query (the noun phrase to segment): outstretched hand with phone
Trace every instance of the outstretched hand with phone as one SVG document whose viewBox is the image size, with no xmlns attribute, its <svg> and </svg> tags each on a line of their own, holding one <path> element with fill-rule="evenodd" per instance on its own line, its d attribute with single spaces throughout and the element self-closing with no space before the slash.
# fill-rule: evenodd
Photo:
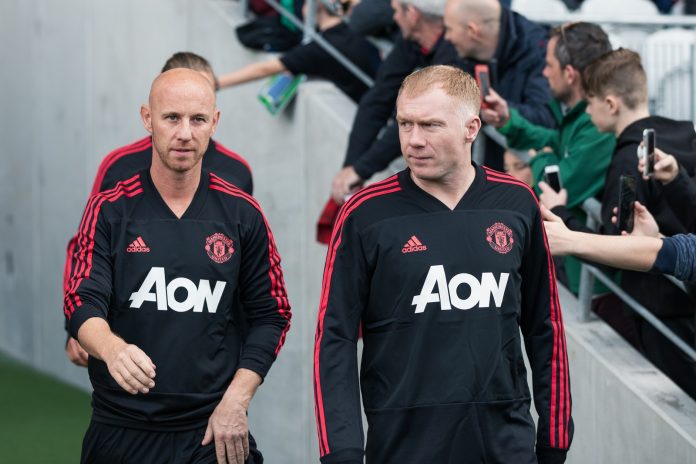
<svg viewBox="0 0 696 464">
<path fill-rule="evenodd" d="M 483 97 L 487 107 L 481 109 L 481 117 L 483 121 L 497 128 L 505 126 L 510 118 L 510 114 L 508 105 L 505 99 L 504 99 L 491 88 L 490 88 L 488 93 L 489 94 Z"/>
<path fill-rule="evenodd" d="M 538 186 L 542 193 L 539 195 L 539 199 L 540 203 L 546 207 L 547 209 L 551 210 L 557 206 L 565 206 L 567 203 L 567 190 L 563 189 L 557 192 L 550 186 L 544 181 L 539 181 Z"/>
<path fill-rule="evenodd" d="M 660 236 L 658 224 L 646 207 L 636 200 L 634 203 L 634 214 L 633 229 L 630 233 L 624 230 L 621 231 L 621 235 L 656 237 Z M 618 222 L 618 206 L 613 209 L 612 223 L 616 225 Z"/>
<path fill-rule="evenodd" d="M 657 148 L 655 150 L 654 179 L 656 179 L 664 185 L 668 184 L 675 179 L 679 171 L 679 165 L 676 159 L 673 155 L 668 154 Z M 644 173 L 645 169 L 646 160 L 645 156 L 639 156 L 638 171 Z M 649 176 L 643 176 L 643 178 L 647 180 Z"/>
</svg>

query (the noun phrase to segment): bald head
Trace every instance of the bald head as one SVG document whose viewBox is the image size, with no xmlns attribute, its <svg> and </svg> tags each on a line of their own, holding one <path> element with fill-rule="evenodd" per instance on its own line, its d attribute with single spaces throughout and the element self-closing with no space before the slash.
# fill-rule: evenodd
<svg viewBox="0 0 696 464">
<path fill-rule="evenodd" d="M 479 22 L 484 21 L 495 20 L 499 19 L 501 6 L 499 0 L 448 0 L 448 4 L 451 4 L 454 10 L 459 16 L 468 20 Z"/>
<path fill-rule="evenodd" d="M 184 68 L 175 68 L 162 73 L 153 82 L 150 90 L 149 104 L 141 107 L 141 116 L 146 129 L 152 134 L 155 155 L 152 168 L 175 172 L 185 172 L 197 166 L 200 170 L 199 163 L 208 146 L 211 137 L 214 133 L 219 117 L 219 112 L 216 107 L 214 90 L 209 80 L 198 71 Z"/>
<path fill-rule="evenodd" d="M 176 95 L 179 98 L 188 98 L 197 99 L 202 103 L 206 103 L 215 106 L 215 93 L 208 79 L 203 76 L 199 71 L 183 68 L 176 68 L 161 73 L 153 82 L 150 90 L 149 103 L 152 108 L 154 103 L 168 96 Z"/>
</svg>

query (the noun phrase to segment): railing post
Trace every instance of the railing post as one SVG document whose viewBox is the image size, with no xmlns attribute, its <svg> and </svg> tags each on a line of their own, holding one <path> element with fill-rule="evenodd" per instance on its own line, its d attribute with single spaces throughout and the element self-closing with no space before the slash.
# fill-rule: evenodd
<svg viewBox="0 0 696 464">
<path fill-rule="evenodd" d="M 305 0 L 306 4 L 306 16 L 304 19 L 304 25 L 303 38 L 302 43 L 306 44 L 312 41 L 312 34 L 315 30 L 316 14 L 316 0 Z"/>
<path fill-rule="evenodd" d="M 581 321 L 588 322 L 595 319 L 591 312 L 592 300 L 595 283 L 595 277 L 590 271 L 587 265 L 583 263 L 581 266 L 581 270 L 578 295 L 578 298 L 581 311 Z M 600 222 L 601 214 L 601 206 L 596 199 L 590 198 L 583 203 L 582 208 L 587 213 L 586 226 L 593 230 L 597 230 Z"/>
</svg>

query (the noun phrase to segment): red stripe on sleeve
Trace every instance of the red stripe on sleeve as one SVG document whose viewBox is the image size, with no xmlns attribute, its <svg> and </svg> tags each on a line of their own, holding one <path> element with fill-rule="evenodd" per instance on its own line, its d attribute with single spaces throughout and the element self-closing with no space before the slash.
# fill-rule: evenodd
<svg viewBox="0 0 696 464">
<path fill-rule="evenodd" d="M 552 447 L 567 448 L 569 441 L 568 425 L 570 420 L 570 406 L 569 371 L 567 361 L 567 348 L 564 331 L 553 262 L 542 220 L 542 227 L 544 243 L 546 249 L 550 291 L 550 308 L 551 312 L 550 319 L 554 333 L 554 338 L 551 365 L 551 379 L 549 431 L 550 435 L 549 442 Z M 487 180 L 495 182 L 513 184 L 527 189 L 538 204 L 536 196 L 531 188 L 526 184 L 508 175 L 497 172 L 484 167 L 487 174 Z"/>
<path fill-rule="evenodd" d="M 90 197 L 81 222 L 76 240 L 76 249 L 73 253 L 76 264 L 73 268 L 65 289 L 65 310 L 68 317 L 82 304 L 79 296 L 75 293 L 84 278 L 88 278 L 91 272 L 94 237 L 99 212 L 104 201 L 113 202 L 122 196 L 131 197 L 142 192 L 138 174 L 125 181 L 118 182 L 115 187 L 102 193 Z"/>
<path fill-rule="evenodd" d="M 210 189 L 223 192 L 229 195 L 241 198 L 250 203 L 261 215 L 267 232 L 268 240 L 268 248 L 270 265 L 269 272 L 269 276 L 271 283 L 271 294 L 276 301 L 279 314 L 287 321 L 285 327 L 282 331 L 277 345 L 275 351 L 276 357 L 281 349 L 285 341 L 287 333 L 290 327 L 291 312 L 280 265 L 281 260 L 269 225 L 257 201 L 250 195 L 235 186 L 210 172 Z"/>
<path fill-rule="evenodd" d="M 333 232 L 330 247 L 328 251 L 325 265 L 318 319 L 317 332 L 315 339 L 314 368 L 315 398 L 315 410 L 317 417 L 317 426 L 319 435 L 320 451 L 321 456 L 327 455 L 330 451 L 326 429 L 326 420 L 324 411 L 323 398 L 319 371 L 320 363 L 320 347 L 323 334 L 323 326 L 324 318 L 328 304 L 328 296 L 330 291 L 331 277 L 337 252 L 342 239 L 343 225 L 347 216 L 364 202 L 369 199 L 402 190 L 395 175 L 383 181 L 375 184 L 362 190 L 352 197 L 340 210 Z"/>
</svg>

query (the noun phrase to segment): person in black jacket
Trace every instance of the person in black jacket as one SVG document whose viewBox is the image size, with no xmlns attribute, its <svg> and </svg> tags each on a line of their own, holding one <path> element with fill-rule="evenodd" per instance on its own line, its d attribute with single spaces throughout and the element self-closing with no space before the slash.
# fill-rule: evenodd
<svg viewBox="0 0 696 464">
<path fill-rule="evenodd" d="M 343 168 L 333 179 L 331 188 L 334 201 L 340 205 L 349 193 L 362 186 L 364 181 L 383 168 L 400 155 L 397 131 L 392 119 L 397 93 L 403 79 L 414 70 L 433 64 L 454 64 L 457 60 L 457 54 L 451 44 L 444 40 L 444 26 L 442 20 L 445 0 L 411 0 L 407 2 L 392 1 L 395 21 L 399 27 L 401 34 L 396 40 L 393 48 L 380 67 L 373 86 L 362 98 L 353 122 Z"/>
<path fill-rule="evenodd" d="M 614 133 L 618 140 L 607 172 L 602 199 L 602 233 L 615 235 L 620 232 L 611 220 L 614 208 L 618 205 L 620 176 L 629 175 L 636 179 L 636 198 L 655 218 L 662 234 L 670 236 L 689 232 L 664 196 L 659 182 L 652 178 L 643 178 L 638 169 L 636 154 L 643 140 L 643 131 L 648 128 L 655 129 L 657 145 L 666 151 L 672 153 L 688 174 L 693 175 L 696 162 L 696 133 L 691 121 L 677 121 L 649 114 L 646 76 L 639 55 L 632 50 L 620 49 L 605 54 L 587 67 L 583 74 L 583 87 L 588 103 L 587 110 L 599 131 Z M 625 270 L 621 276 L 621 287 L 658 318 L 691 345 L 694 340 L 694 315 L 696 304 L 686 293 L 661 276 Z M 696 370 L 694 364 L 684 357 L 681 351 L 644 320 L 636 318 L 636 332 L 641 349 L 650 360 L 689 394 L 696 399 Z M 574 221 L 571 214 L 564 206 L 564 193 L 557 194 L 544 184 L 540 201 L 563 220 L 572 230 L 583 230 L 583 226 Z"/>
<path fill-rule="evenodd" d="M 314 40 L 305 44 L 299 45 L 277 57 L 249 64 L 239 69 L 220 75 L 218 81 L 221 89 L 260 79 L 280 73 L 288 72 L 294 75 L 304 74 L 325 79 L 333 83 L 350 98 L 357 103 L 368 89 L 368 85 L 361 80 L 331 55 Z M 370 77 L 374 77 L 381 61 L 377 48 L 349 27 L 342 18 L 350 4 L 337 0 L 317 0 L 316 5 L 316 23 L 322 38 Z M 303 7 L 303 14 L 307 14 L 307 3 Z"/>
<path fill-rule="evenodd" d="M 471 146 L 482 124 L 479 118 L 480 93 L 474 78 L 456 67 L 438 65 L 418 70 L 405 79 L 396 102 L 401 149 L 408 168 L 355 194 L 341 209 L 327 255 L 315 341 L 314 391 L 321 460 L 323 464 L 487 463 L 546 464 L 564 463 L 573 436 L 572 405 L 565 337 L 553 266 L 535 196 L 528 185 L 471 161 Z M 536 427 L 530 413 L 531 398 L 522 349 L 530 359 L 534 403 L 539 417 Z M 362 364 L 358 369 L 356 350 L 361 327 L 363 343 Z M 368 426 L 366 443 L 363 436 L 360 392 Z"/>
<path fill-rule="evenodd" d="M 379 139 L 378 135 L 393 111 L 396 90 L 402 78 L 415 68 L 430 64 L 454 64 L 473 75 L 476 63 L 487 63 L 490 69 L 493 86 L 532 122 L 549 127 L 555 127 L 556 123 L 547 104 L 551 97 L 548 84 L 541 74 L 544 64 L 547 34 L 542 27 L 500 5 L 497 0 L 450 0 L 445 9 L 444 3 L 438 14 L 443 15 L 447 41 L 452 42 L 460 59 L 448 55 L 446 61 L 435 55 L 424 63 L 409 61 L 400 56 L 388 57 L 383 66 L 383 71 L 387 72 L 387 65 L 399 61 L 397 65 L 402 72 L 398 74 L 394 73 L 392 81 L 375 86 L 362 101 L 352 129 L 343 168 L 335 177 L 332 184 L 332 198 L 340 204 L 346 195 L 360 186 L 374 174 L 386 168 L 390 162 L 399 157 L 397 129 L 388 125 Z M 410 30 L 404 25 L 401 9 L 403 4 L 395 3 L 395 17 L 405 37 L 419 41 L 418 36 L 409 36 Z M 498 169 L 503 170 L 502 149 L 494 149 L 491 158 Z M 441 46 L 451 50 L 452 45 L 447 42 Z M 420 43 L 421 47 L 429 48 L 428 44 Z M 443 30 L 439 23 L 435 30 Z M 417 49 L 413 49 L 412 54 L 418 54 Z M 471 37 L 469 29 L 474 31 Z M 391 89 L 385 93 L 385 87 Z"/>
<path fill-rule="evenodd" d="M 217 462 L 252 464 L 264 462 L 248 431 L 246 412 L 252 397 L 278 355 L 290 325 L 291 314 L 274 238 L 257 202 L 245 192 L 211 172 L 202 169 L 201 161 L 219 120 L 213 87 L 207 78 L 191 69 L 173 69 L 158 76 L 153 82 L 148 103 L 140 108 L 143 125 L 152 135 L 152 165 L 116 183 L 115 187 L 90 197 L 81 222 L 68 285 L 64 295 L 64 311 L 69 330 L 89 354 L 89 375 L 93 386 L 92 419 L 83 443 L 81 463 L 128 462 Z"/>
</svg>

